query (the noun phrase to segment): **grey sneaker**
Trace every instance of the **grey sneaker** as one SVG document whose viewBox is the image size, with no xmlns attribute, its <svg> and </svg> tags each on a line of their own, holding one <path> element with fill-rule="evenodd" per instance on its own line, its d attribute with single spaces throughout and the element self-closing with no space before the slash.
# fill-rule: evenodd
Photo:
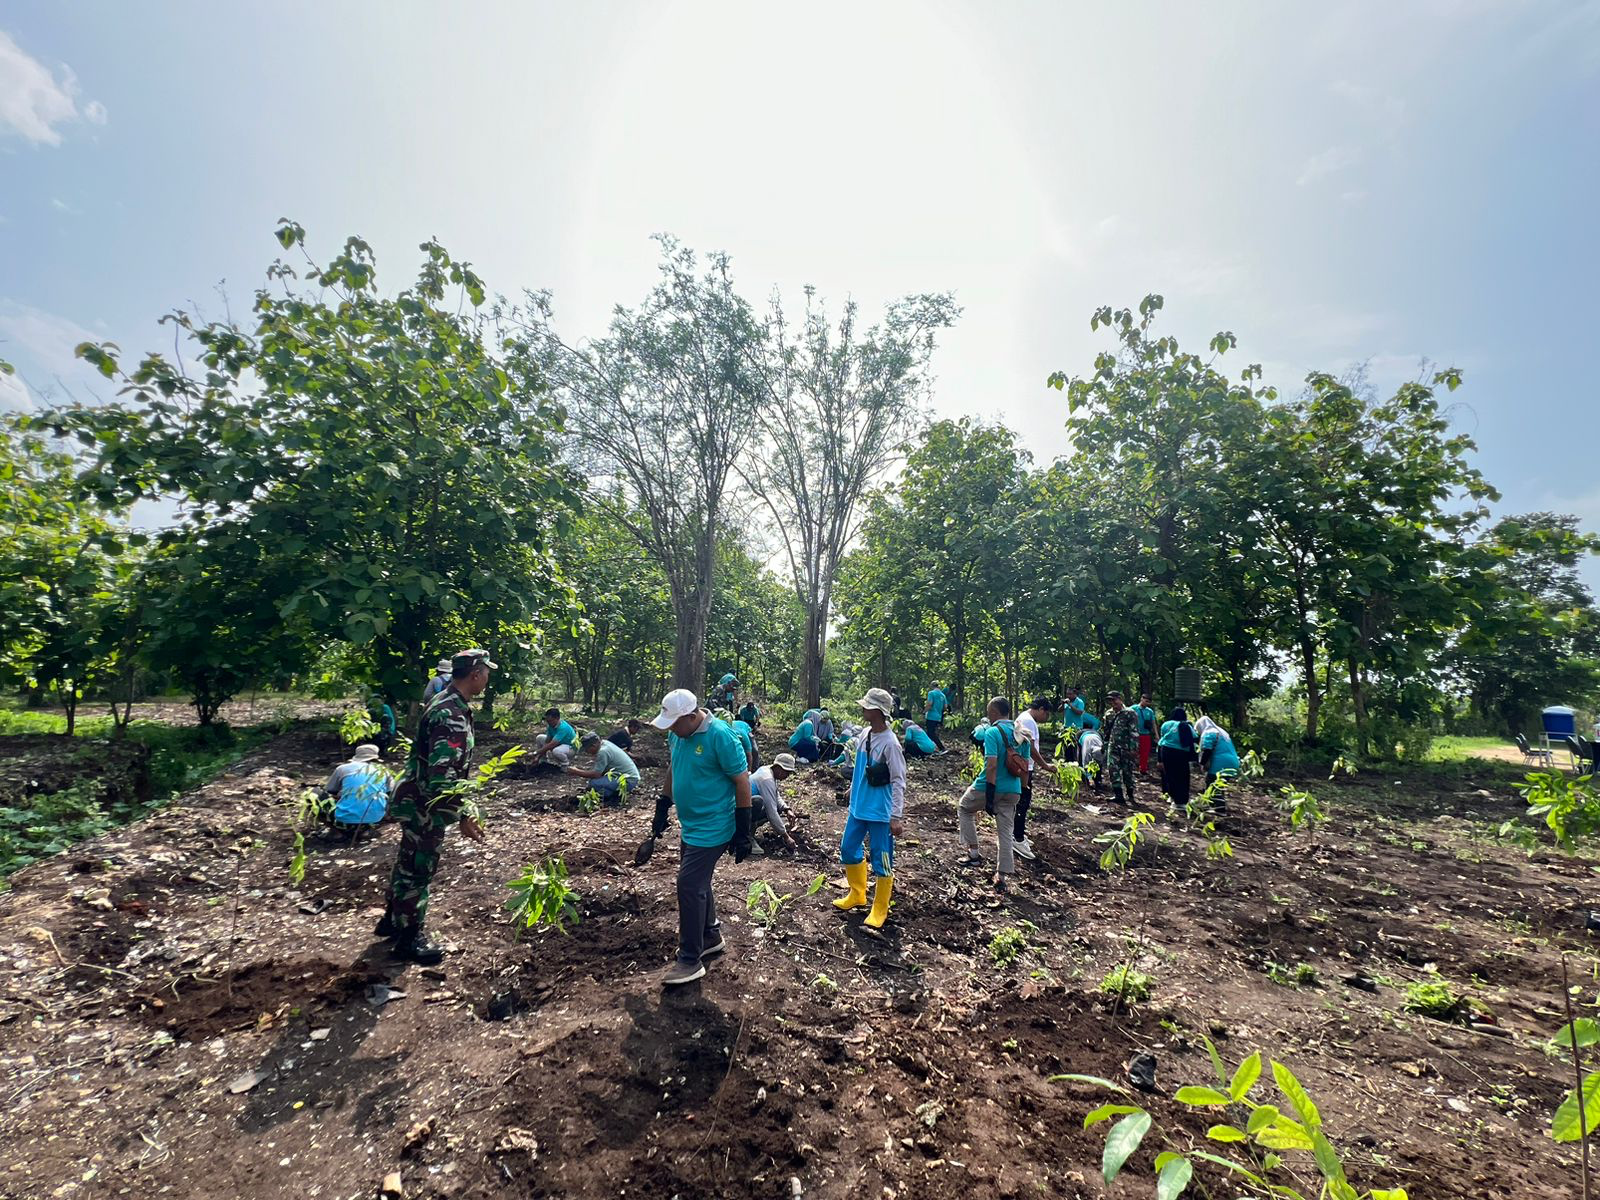
<svg viewBox="0 0 1600 1200">
<path fill-rule="evenodd" d="M 702 978 L 707 972 L 701 961 L 690 964 L 675 962 L 671 968 L 666 972 L 662 980 L 662 985 L 667 987 L 683 985 Z"/>
<path fill-rule="evenodd" d="M 719 933 L 716 937 L 715 943 L 706 944 L 702 951 L 701 956 L 702 961 L 707 958 L 723 953 L 726 947 L 725 938 Z"/>
</svg>

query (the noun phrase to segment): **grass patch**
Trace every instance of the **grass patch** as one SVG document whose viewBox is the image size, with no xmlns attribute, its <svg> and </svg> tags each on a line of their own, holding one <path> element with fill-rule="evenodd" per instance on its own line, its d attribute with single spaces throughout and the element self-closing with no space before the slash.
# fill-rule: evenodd
<svg viewBox="0 0 1600 1200">
<path fill-rule="evenodd" d="M 1142 1002 L 1149 999 L 1153 990 L 1154 981 L 1153 976 L 1124 964 L 1120 964 L 1106 973 L 1099 985 L 1099 991 L 1103 994 L 1133 1002 Z"/>
</svg>

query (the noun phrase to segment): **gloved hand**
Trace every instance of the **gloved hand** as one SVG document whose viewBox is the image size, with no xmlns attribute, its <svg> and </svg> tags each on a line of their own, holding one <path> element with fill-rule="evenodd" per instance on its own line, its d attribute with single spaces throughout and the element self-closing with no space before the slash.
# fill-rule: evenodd
<svg viewBox="0 0 1600 1200">
<path fill-rule="evenodd" d="M 753 809 L 746 807 L 736 809 L 736 832 L 730 844 L 729 851 L 735 859 L 735 863 L 742 863 L 753 851 Z"/>
<path fill-rule="evenodd" d="M 663 792 L 657 799 L 654 817 L 651 828 L 652 837 L 659 837 L 666 832 L 669 822 L 668 813 L 672 802 L 670 797 Z"/>
<path fill-rule="evenodd" d="M 985 811 L 990 815 L 994 815 L 996 810 L 996 786 L 994 782 L 987 782 L 985 786 Z"/>
</svg>

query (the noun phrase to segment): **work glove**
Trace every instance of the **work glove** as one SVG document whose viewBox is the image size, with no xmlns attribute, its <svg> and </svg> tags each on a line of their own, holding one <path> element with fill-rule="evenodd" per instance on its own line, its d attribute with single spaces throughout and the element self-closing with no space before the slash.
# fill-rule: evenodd
<svg viewBox="0 0 1600 1200">
<path fill-rule="evenodd" d="M 742 863 L 753 851 L 753 810 L 749 808 L 736 808 L 736 832 L 730 844 L 729 851 L 735 859 L 735 863 Z"/>
<path fill-rule="evenodd" d="M 993 781 L 985 784 L 985 810 L 990 816 L 995 815 L 996 809 L 996 785 Z"/>
<path fill-rule="evenodd" d="M 665 833 L 668 827 L 669 819 L 668 815 L 672 800 L 667 794 L 663 793 L 657 798 L 654 817 L 651 828 L 652 837 L 659 837 Z"/>
</svg>

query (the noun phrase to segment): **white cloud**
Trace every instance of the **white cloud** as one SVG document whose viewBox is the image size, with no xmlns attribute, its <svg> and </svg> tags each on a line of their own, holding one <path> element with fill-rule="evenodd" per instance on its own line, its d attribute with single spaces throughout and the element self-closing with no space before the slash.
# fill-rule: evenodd
<svg viewBox="0 0 1600 1200">
<path fill-rule="evenodd" d="M 51 203 L 52 208 L 67 215 L 78 216 L 83 215 L 82 210 L 76 208 L 59 198 L 52 198 Z"/>
<path fill-rule="evenodd" d="M 95 124 L 104 124 L 107 116 L 105 106 L 97 101 L 88 101 L 81 113 L 78 107 L 78 86 L 75 74 L 64 64 L 57 74 L 26 53 L 9 34 L 0 31 L 0 134 L 11 133 L 35 144 L 59 145 L 62 139 L 59 128 L 83 117 Z"/>
<path fill-rule="evenodd" d="M 1359 159 L 1359 154 L 1355 149 L 1345 146 L 1332 146 L 1310 157 L 1303 166 L 1297 180 L 1297 185 L 1304 187 L 1320 179 L 1353 166 Z"/>
<path fill-rule="evenodd" d="M 0 356 L 13 364 L 19 372 L 0 387 L 8 387 L 11 393 L 7 400 L 34 395 L 50 399 L 85 393 L 100 377 L 75 356 L 75 347 L 85 341 L 100 342 L 106 340 L 103 336 L 67 318 L 10 300 L 0 299 Z M 66 395 L 55 397 L 57 387 Z M 24 385 L 21 376 L 32 382 Z"/>
<path fill-rule="evenodd" d="M 17 375 L 0 372 L 0 411 L 8 412 L 32 410 L 35 406 L 31 393 L 27 386 Z"/>
</svg>

